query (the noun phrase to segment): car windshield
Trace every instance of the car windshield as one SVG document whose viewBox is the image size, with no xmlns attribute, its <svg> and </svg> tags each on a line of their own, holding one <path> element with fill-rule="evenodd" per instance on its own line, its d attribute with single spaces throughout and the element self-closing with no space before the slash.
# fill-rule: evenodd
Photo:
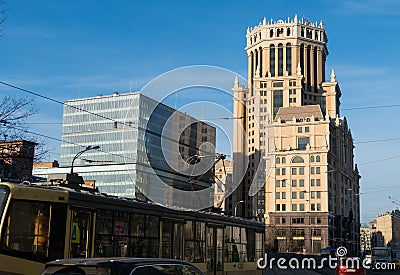
<svg viewBox="0 0 400 275">
<path fill-rule="evenodd" d="M 4 209 L 8 196 L 9 192 L 8 187 L 4 186 L 0 186 L 0 221 L 3 214 Z"/>
</svg>

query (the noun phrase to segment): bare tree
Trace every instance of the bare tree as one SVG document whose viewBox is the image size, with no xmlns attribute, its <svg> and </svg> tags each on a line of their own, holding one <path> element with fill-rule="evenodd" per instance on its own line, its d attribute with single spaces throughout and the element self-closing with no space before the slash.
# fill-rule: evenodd
<svg viewBox="0 0 400 275">
<path fill-rule="evenodd" d="M 29 97 L 19 97 L 7 94 L 0 98 L 0 141 L 15 140 L 28 140 L 37 143 L 35 150 L 35 161 L 41 160 L 48 155 L 49 151 L 46 147 L 46 141 L 39 138 L 29 131 L 29 125 L 26 120 L 39 111 L 36 107 L 33 99 Z"/>
</svg>

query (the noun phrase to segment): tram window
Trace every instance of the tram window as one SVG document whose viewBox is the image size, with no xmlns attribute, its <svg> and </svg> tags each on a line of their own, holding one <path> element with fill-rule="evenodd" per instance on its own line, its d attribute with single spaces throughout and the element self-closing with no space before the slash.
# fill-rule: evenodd
<svg viewBox="0 0 400 275">
<path fill-rule="evenodd" d="M 72 213 L 71 236 L 70 241 L 71 248 L 70 253 L 70 258 L 82 258 L 89 257 L 90 253 L 91 241 L 91 213 L 83 210 L 73 210 Z"/>
<path fill-rule="evenodd" d="M 253 262 L 255 259 L 255 231 L 252 229 L 247 229 L 247 252 L 248 260 L 249 262 Z"/>
<path fill-rule="evenodd" d="M 159 233 L 159 218 L 155 216 L 146 215 L 146 226 L 145 231 L 146 237 L 158 237 Z"/>
<path fill-rule="evenodd" d="M 21 257 L 28 258 L 34 258 L 38 260 L 45 260 L 48 253 L 49 227 L 50 209 L 50 204 L 48 203 L 23 201 L 14 200 L 11 204 L 6 218 L 5 237 L 1 246 L 5 251 L 17 251 L 22 253 Z"/>
<path fill-rule="evenodd" d="M 128 248 L 129 218 L 129 214 L 125 212 L 124 212 L 116 211 L 118 212 L 114 212 L 114 221 L 113 234 L 114 232 L 113 244 L 114 252 L 115 256 L 120 257 L 124 257 L 128 256 Z"/>
<path fill-rule="evenodd" d="M 232 230 L 232 226 L 226 226 L 224 234 L 225 234 L 224 240 L 225 239 L 226 250 L 224 260 L 226 262 L 232 262 L 233 247 L 234 239 L 233 241 Z"/>
<path fill-rule="evenodd" d="M 113 212 L 109 210 L 102 210 L 97 210 L 96 224 L 95 247 L 95 251 L 94 253 L 95 257 L 109 257 L 114 256 L 114 250 L 112 244 L 112 227 L 113 223 L 112 222 Z"/>
<path fill-rule="evenodd" d="M 144 215 L 136 214 L 131 214 L 131 231 L 130 235 L 136 237 L 143 237 L 144 235 L 145 217 Z"/>
<path fill-rule="evenodd" d="M 196 222 L 196 240 L 206 241 L 205 240 L 205 223 L 203 222 Z"/>
<path fill-rule="evenodd" d="M 185 228 L 185 239 L 192 240 L 194 240 L 194 234 L 195 226 L 195 222 L 191 221 L 186 221 Z"/>
<path fill-rule="evenodd" d="M 163 221 L 162 232 L 162 252 L 161 257 L 166 258 L 171 258 L 171 252 L 172 238 L 173 226 L 172 222 Z"/>
<path fill-rule="evenodd" d="M 263 246 L 262 248 L 263 242 L 263 233 L 256 233 L 256 244 L 255 242 L 256 246 L 256 259 L 258 259 L 262 257 L 263 257 Z"/>
</svg>

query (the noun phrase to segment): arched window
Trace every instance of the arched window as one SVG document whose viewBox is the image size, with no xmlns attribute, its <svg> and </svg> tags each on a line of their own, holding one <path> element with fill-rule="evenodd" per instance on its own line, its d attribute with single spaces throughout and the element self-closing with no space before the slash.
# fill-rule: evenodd
<svg viewBox="0 0 400 275">
<path fill-rule="evenodd" d="M 297 156 L 292 159 L 292 163 L 304 163 L 304 159 L 298 156 Z"/>
<path fill-rule="evenodd" d="M 273 29 L 271 29 L 270 32 L 270 37 L 273 37 Z"/>
<path fill-rule="evenodd" d="M 291 34 L 291 32 L 290 28 L 287 28 L 287 36 L 290 36 Z"/>
<path fill-rule="evenodd" d="M 307 71 L 306 73 L 307 91 L 310 91 L 311 85 L 311 66 L 310 62 L 311 58 L 311 47 L 309 44 L 306 49 L 306 59 Z"/>
<path fill-rule="evenodd" d="M 311 162 L 314 162 L 315 160 L 314 156 L 311 156 L 310 159 Z"/>
<path fill-rule="evenodd" d="M 292 44 L 288 43 L 286 45 L 286 71 L 287 71 L 289 76 L 292 75 L 292 58 L 291 49 L 291 45 Z"/>
<path fill-rule="evenodd" d="M 275 75 L 275 47 L 274 45 L 270 45 L 270 72 L 272 77 L 276 76 Z"/>
<path fill-rule="evenodd" d="M 282 162 L 283 164 L 286 163 L 286 158 L 284 157 L 282 157 Z"/>
<path fill-rule="evenodd" d="M 278 76 L 283 76 L 283 46 L 282 44 L 278 44 Z"/>
<path fill-rule="evenodd" d="M 304 37 L 304 28 L 301 28 L 301 36 Z"/>
<path fill-rule="evenodd" d="M 304 75 L 304 44 L 301 44 L 300 47 L 300 60 L 301 74 Z"/>
<path fill-rule="evenodd" d="M 276 157 L 276 163 L 279 164 L 280 164 L 280 158 L 278 157 Z"/>
<path fill-rule="evenodd" d="M 318 60 L 317 47 L 314 47 L 313 52 L 313 65 L 314 69 L 313 76 L 313 81 L 314 91 L 317 92 L 318 82 L 317 84 L 318 67 Z"/>
<path fill-rule="evenodd" d="M 320 156 L 318 156 L 320 155 L 316 156 L 316 162 L 320 162 Z"/>
</svg>

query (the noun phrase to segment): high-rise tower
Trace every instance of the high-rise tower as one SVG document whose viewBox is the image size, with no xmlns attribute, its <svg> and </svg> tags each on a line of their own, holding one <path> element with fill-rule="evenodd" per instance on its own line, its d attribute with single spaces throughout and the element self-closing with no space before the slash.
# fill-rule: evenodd
<svg viewBox="0 0 400 275">
<path fill-rule="evenodd" d="M 306 19 L 296 17 L 285 20 L 264 20 L 254 27 L 247 29 L 245 49 L 248 57 L 248 87 L 241 87 L 236 79 L 233 87 L 235 120 L 234 135 L 234 156 L 244 156 L 234 159 L 234 179 L 236 167 L 244 165 L 245 176 L 237 190 L 230 198 L 227 205 L 235 205 L 235 201 L 244 200 L 244 208 L 239 214 L 263 220 L 267 226 L 267 244 L 283 251 L 297 251 L 305 245 L 308 252 L 318 252 L 320 247 L 346 245 L 352 253 L 359 250 L 359 173 L 354 163 L 353 142 L 346 118 L 340 116 L 340 102 L 341 92 L 333 70 L 328 81 L 325 81 L 325 62 L 328 54 L 326 33 L 323 23 L 313 23 Z M 258 193 L 253 197 L 249 197 L 256 183 Z M 240 131 L 246 132 L 246 136 L 241 135 Z"/>
</svg>

